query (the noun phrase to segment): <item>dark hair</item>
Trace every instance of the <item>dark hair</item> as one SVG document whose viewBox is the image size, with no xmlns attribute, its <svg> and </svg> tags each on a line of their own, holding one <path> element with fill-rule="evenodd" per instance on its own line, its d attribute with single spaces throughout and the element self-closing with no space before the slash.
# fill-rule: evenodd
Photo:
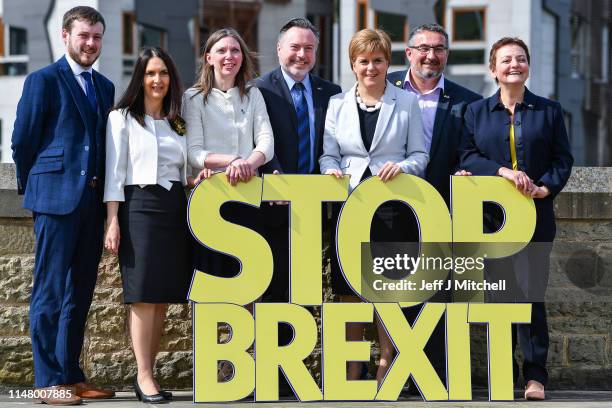
<svg viewBox="0 0 612 408">
<path fill-rule="evenodd" d="M 496 62 L 496 52 L 502 47 L 508 45 L 516 45 L 522 48 L 525 52 L 528 64 L 530 66 L 530 56 L 528 48 L 524 41 L 517 37 L 503 37 L 492 45 L 489 56 L 489 68 L 492 72 L 494 70 Z M 494 82 L 498 83 L 497 77 Z"/>
<path fill-rule="evenodd" d="M 317 29 L 308 19 L 299 17 L 297 18 L 293 18 L 286 22 L 281 28 L 279 32 L 278 39 L 279 43 L 285 33 L 292 28 L 296 27 L 310 30 L 315 36 L 318 44 L 319 40 L 319 32 Z"/>
<path fill-rule="evenodd" d="M 147 66 L 150 60 L 155 57 L 162 59 L 167 68 L 170 80 L 169 88 L 167 93 L 163 100 L 163 113 L 166 117 L 174 130 L 181 134 L 177 127 L 184 121 L 180 118 L 182 95 L 182 88 L 177 69 L 172 59 L 169 54 L 159 47 L 143 47 L 139 53 L 130 82 L 127 88 L 119 101 L 113 109 L 125 109 L 127 113 L 131 114 L 141 126 L 146 127 L 144 119 L 145 114 L 144 99 L 144 89 L 143 84 Z"/>
<path fill-rule="evenodd" d="M 237 31 L 232 28 L 224 28 L 216 31 L 209 37 L 205 44 L 201 59 L 201 64 L 198 79 L 194 85 L 194 88 L 200 91 L 203 95 L 204 103 L 205 103 L 214 86 L 214 67 L 206 62 L 206 54 L 210 53 L 213 46 L 219 41 L 226 37 L 232 37 L 238 42 L 243 56 L 242 63 L 236 77 L 234 85 L 238 87 L 242 99 L 247 94 L 250 88 L 249 83 L 255 75 L 255 67 L 254 56 L 249 50 L 245 42 Z"/>
<path fill-rule="evenodd" d="M 413 43 L 413 39 L 416 35 L 426 31 L 439 33 L 439 34 L 443 35 L 445 39 L 446 44 L 447 48 L 449 44 L 448 34 L 442 26 L 436 23 L 431 23 L 427 24 L 423 24 L 418 26 L 411 30 L 408 41 L 409 46 L 415 45 Z"/>
<path fill-rule="evenodd" d="M 94 25 L 99 22 L 103 25 L 104 31 L 106 27 L 105 21 L 102 15 L 95 9 L 91 7 L 85 6 L 78 6 L 69 10 L 64 14 L 62 24 L 62 29 L 70 32 L 72 28 L 72 23 L 76 20 L 84 20 L 90 23 L 90 25 Z"/>
</svg>

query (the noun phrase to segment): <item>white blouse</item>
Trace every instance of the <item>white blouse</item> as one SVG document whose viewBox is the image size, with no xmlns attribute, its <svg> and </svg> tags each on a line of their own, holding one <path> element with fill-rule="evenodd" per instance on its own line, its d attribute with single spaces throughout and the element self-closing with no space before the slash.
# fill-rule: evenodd
<svg viewBox="0 0 612 408">
<path fill-rule="evenodd" d="M 266 163 L 271 160 L 274 154 L 274 144 L 273 135 L 264 100 L 259 89 L 252 87 L 246 96 L 241 99 L 238 87 L 233 87 L 226 92 L 213 88 L 204 105 L 202 93 L 193 88 L 188 89 L 183 96 L 183 117 L 186 121 L 188 158 L 189 165 L 197 169 L 204 168 L 206 156 L 210 153 L 237 155 L 244 159 L 248 158 L 253 151 L 259 151 L 264 155 Z"/>
<path fill-rule="evenodd" d="M 182 148 L 178 138 L 181 137 L 174 132 L 166 119 L 162 120 L 154 120 L 155 128 L 155 133 L 157 140 L 158 151 L 157 170 L 157 184 L 169 191 L 172 186 L 171 181 L 181 181 L 180 169 L 183 167 L 184 161 Z"/>
</svg>

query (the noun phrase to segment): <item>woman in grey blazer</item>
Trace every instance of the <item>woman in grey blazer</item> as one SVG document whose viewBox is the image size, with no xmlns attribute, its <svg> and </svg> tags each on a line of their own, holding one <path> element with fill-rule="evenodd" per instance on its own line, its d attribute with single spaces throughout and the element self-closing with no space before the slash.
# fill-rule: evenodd
<svg viewBox="0 0 612 408">
<path fill-rule="evenodd" d="M 358 32 L 353 36 L 349 46 L 349 56 L 357 82 L 348 92 L 334 96 L 330 100 L 326 117 L 323 145 L 323 154 L 319 160 L 321 172 L 339 177 L 348 174 L 350 178 L 350 190 L 354 189 L 365 177 L 377 176 L 385 183 L 401 173 L 423 176 L 429 159 L 424 140 L 420 111 L 417 98 L 413 95 L 392 85 L 385 80 L 391 56 L 391 43 L 387 34 L 380 30 L 365 29 Z M 418 230 L 405 227 L 414 216 L 409 208 L 399 202 L 389 202 L 380 207 L 373 218 L 371 231 L 371 241 L 384 242 L 403 242 L 418 241 Z M 393 358 L 394 348 L 381 323 L 377 320 L 381 354 L 376 378 L 380 385 Z M 345 281 L 335 256 L 332 256 L 332 286 L 335 293 L 341 296 L 342 301 L 360 301 Z M 348 326 L 347 335 L 349 340 L 362 340 L 364 325 L 356 323 Z M 348 375 L 350 379 L 357 379 L 362 371 L 359 363 L 350 362 Z M 340 209 L 337 205 L 333 214 L 337 215 Z"/>
</svg>

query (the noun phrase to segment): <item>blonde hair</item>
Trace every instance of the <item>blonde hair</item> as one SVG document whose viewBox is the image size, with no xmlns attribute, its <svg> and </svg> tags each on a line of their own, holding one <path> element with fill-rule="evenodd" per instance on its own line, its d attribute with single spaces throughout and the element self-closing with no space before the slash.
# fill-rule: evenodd
<svg viewBox="0 0 612 408">
<path fill-rule="evenodd" d="M 349 46 L 349 56 L 351 68 L 358 55 L 365 53 L 382 52 L 389 64 L 391 60 L 391 40 L 387 33 L 382 30 L 364 29 L 355 33 L 351 39 Z"/>
</svg>

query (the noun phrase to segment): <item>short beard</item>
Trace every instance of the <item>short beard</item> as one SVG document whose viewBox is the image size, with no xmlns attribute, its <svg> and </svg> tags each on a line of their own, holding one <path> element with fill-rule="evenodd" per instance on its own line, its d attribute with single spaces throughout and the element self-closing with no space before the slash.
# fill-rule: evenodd
<svg viewBox="0 0 612 408">
<path fill-rule="evenodd" d="M 69 46 L 68 49 L 68 53 L 72 60 L 84 68 L 90 68 L 97 60 L 99 56 L 99 52 L 96 57 L 90 64 L 86 65 L 82 64 L 80 57 L 80 56 L 73 48 Z"/>
<path fill-rule="evenodd" d="M 415 69 L 414 72 L 421 78 L 426 80 L 429 79 L 439 78 L 442 74 L 444 70 L 442 70 L 435 72 L 434 71 L 427 73 Z"/>
</svg>

